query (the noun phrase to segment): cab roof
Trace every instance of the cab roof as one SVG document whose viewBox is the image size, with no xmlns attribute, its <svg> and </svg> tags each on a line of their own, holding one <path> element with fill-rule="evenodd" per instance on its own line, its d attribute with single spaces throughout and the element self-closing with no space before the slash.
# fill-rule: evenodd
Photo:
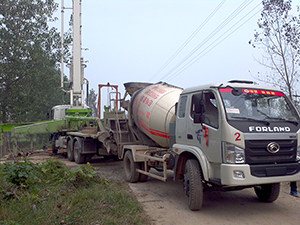
<svg viewBox="0 0 300 225">
<path fill-rule="evenodd" d="M 214 83 L 203 85 L 196 86 L 184 89 L 182 93 L 183 94 L 185 94 L 195 92 L 201 90 L 207 90 L 217 88 L 222 88 L 229 87 L 227 88 L 234 87 L 232 88 L 255 89 L 259 89 L 282 92 L 280 89 L 274 87 L 258 85 L 251 81 L 246 81 L 236 80 L 232 80 L 234 81 L 229 81 L 226 83 Z"/>
</svg>

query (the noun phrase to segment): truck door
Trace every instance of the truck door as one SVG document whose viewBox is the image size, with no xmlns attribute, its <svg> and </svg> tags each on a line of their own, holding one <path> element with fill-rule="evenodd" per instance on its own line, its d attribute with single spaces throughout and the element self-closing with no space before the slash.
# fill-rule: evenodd
<svg viewBox="0 0 300 225">
<path fill-rule="evenodd" d="M 203 91 L 202 99 L 202 103 L 205 107 L 204 106 L 205 111 L 203 113 L 203 123 L 196 123 L 194 120 L 195 111 L 196 107 L 200 104 L 199 97 L 191 97 L 190 100 L 191 101 L 190 108 L 190 114 L 188 118 L 186 123 L 187 129 L 187 145 L 198 146 L 205 154 L 210 162 L 218 162 L 218 163 L 222 161 L 221 144 L 221 131 L 220 126 L 221 122 L 220 117 L 220 105 L 216 96 L 212 91 Z M 201 95 L 201 92 L 192 95 Z"/>
<path fill-rule="evenodd" d="M 176 127 L 176 143 L 181 144 L 186 144 L 186 117 L 189 117 L 189 113 L 187 109 L 187 102 L 188 96 L 186 95 L 184 95 L 180 97 L 179 106 L 177 110 Z"/>
</svg>

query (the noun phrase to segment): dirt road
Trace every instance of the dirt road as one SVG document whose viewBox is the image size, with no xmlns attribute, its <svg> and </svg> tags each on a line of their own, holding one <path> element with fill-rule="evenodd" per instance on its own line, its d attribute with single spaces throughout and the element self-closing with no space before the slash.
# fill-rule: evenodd
<svg viewBox="0 0 300 225">
<path fill-rule="evenodd" d="M 138 199 L 143 205 L 146 211 L 154 220 L 154 224 L 160 224 L 171 225 L 184 224 L 188 225 L 197 224 L 259 224 L 291 224 L 295 225 L 300 223 L 300 198 L 296 198 L 289 195 L 289 187 L 287 183 L 282 184 L 279 198 L 273 203 L 262 203 L 258 201 L 253 189 L 246 189 L 241 191 L 221 192 L 214 191 L 204 193 L 204 204 L 201 210 L 196 212 L 190 211 L 187 205 L 187 200 L 183 194 L 181 182 L 173 182 L 171 179 L 165 183 L 156 180 L 150 179 L 145 183 L 130 184 L 131 188 L 136 195 Z"/>
<path fill-rule="evenodd" d="M 213 224 L 220 224 L 224 225 L 231 224 L 269 224 L 276 225 L 289 224 L 293 225 L 300 224 L 300 198 L 293 197 L 289 195 L 289 183 L 282 183 L 280 195 L 278 199 L 272 203 L 262 203 L 258 201 L 253 189 L 246 189 L 241 191 L 223 192 L 204 192 L 204 201 L 203 208 L 199 211 L 194 212 L 189 210 L 187 204 L 187 200 L 183 194 L 182 186 L 182 182 L 173 182 L 170 176 L 167 182 L 162 182 L 148 177 L 148 182 L 129 184 L 129 186 L 138 199 L 142 204 L 145 210 L 151 219 L 152 224 L 174 225 Z M 108 178 L 117 179 L 125 182 L 124 177 L 123 165 L 121 161 L 105 160 L 97 158 L 92 160 L 91 165 L 99 169 L 98 173 L 104 177 Z M 59 159 L 71 167 L 79 166 L 60 156 Z M 44 154 L 40 154 L 40 160 L 45 160 Z M 298 186 L 300 189 L 300 181 Z"/>
</svg>

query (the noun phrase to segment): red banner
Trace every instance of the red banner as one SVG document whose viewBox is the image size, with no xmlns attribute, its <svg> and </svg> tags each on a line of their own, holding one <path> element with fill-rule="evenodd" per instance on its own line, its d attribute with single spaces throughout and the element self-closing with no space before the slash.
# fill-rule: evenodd
<svg viewBox="0 0 300 225">
<path fill-rule="evenodd" d="M 280 96 L 284 96 L 284 94 L 283 93 L 274 91 L 266 90 L 249 89 L 242 89 L 243 91 L 243 93 L 250 94 L 260 94 L 269 95 Z M 230 88 L 223 88 L 219 90 L 221 91 L 219 92 L 230 92 L 233 90 Z"/>
</svg>

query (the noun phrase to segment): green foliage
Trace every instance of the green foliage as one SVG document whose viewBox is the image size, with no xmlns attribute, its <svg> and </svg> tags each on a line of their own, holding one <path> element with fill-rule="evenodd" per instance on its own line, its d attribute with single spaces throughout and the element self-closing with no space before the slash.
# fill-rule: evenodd
<svg viewBox="0 0 300 225">
<path fill-rule="evenodd" d="M 97 178 L 95 169 L 88 164 L 77 168 L 75 170 L 71 170 L 65 166 L 65 164 L 54 159 L 50 159 L 45 162 L 41 164 L 35 164 L 29 161 L 21 162 L 7 162 L 3 164 L 0 164 L 0 173 L 1 181 L 0 200 L 5 199 L 12 196 L 13 193 L 15 193 L 15 197 L 19 198 L 21 196 L 39 198 L 40 190 L 45 189 L 53 188 L 52 185 L 56 186 L 62 184 L 66 190 L 74 188 L 77 188 L 81 186 L 88 187 L 90 183 L 97 182 Z"/>
<path fill-rule="evenodd" d="M 20 162 L 15 164 L 15 163 L 8 162 L 8 163 L 3 164 L 3 175 L 6 181 L 7 181 L 13 184 L 13 185 L 27 188 L 28 187 L 35 183 L 38 178 L 37 177 L 37 172 L 38 171 L 34 170 L 39 168 L 31 162 Z"/>
<path fill-rule="evenodd" d="M 88 164 L 71 170 L 62 163 L 53 159 L 51 159 L 41 164 L 34 164 L 28 161 L 11 163 L 0 164 L 0 224 L 42 224 L 58 224 L 147 224 L 141 207 L 133 196 L 126 191 L 127 185 L 119 182 L 106 180 L 97 176 L 95 168 Z"/>
<path fill-rule="evenodd" d="M 56 28 L 48 28 L 48 22 L 57 20 L 51 16 L 57 10 L 58 4 L 53 0 L 2 0 L 0 3 L 0 103 L 1 119 L 3 123 L 12 122 L 29 122 L 43 120 L 47 120 L 47 114 L 53 106 L 63 103 L 63 93 L 60 89 L 60 72 L 57 64 L 60 59 L 60 35 Z M 69 47 L 65 47 L 66 52 Z"/>
</svg>

